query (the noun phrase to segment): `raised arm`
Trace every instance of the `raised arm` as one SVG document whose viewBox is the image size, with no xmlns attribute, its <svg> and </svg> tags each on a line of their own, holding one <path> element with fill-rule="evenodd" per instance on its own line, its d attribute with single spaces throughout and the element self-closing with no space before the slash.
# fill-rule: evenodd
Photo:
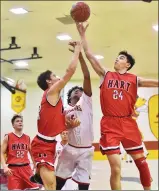
<svg viewBox="0 0 159 191">
<path fill-rule="evenodd" d="M 5 156 L 7 151 L 8 143 L 8 135 L 6 135 L 3 141 L 1 148 L 1 160 L 2 168 L 4 169 L 4 173 L 8 176 L 12 175 L 12 170 L 8 168 L 8 165 L 7 167 Z"/>
<path fill-rule="evenodd" d="M 101 77 L 105 75 L 105 72 L 107 72 L 101 65 L 97 59 L 96 59 L 91 50 L 89 46 L 88 45 L 88 44 L 85 33 L 88 26 L 88 23 L 85 28 L 82 23 L 77 23 L 76 26 L 81 38 L 84 50 L 87 58 L 90 62 L 93 68 L 97 74 Z"/>
<path fill-rule="evenodd" d="M 59 93 L 64 87 L 71 78 L 75 72 L 75 71 L 77 67 L 79 56 L 79 54 L 81 50 L 81 43 L 79 42 L 77 42 L 75 46 L 75 50 L 70 63 L 68 67 L 64 76 L 58 81 L 54 84 L 52 86 L 49 90 L 48 93 L 48 95 L 59 94 Z"/>
<path fill-rule="evenodd" d="M 80 53 L 79 57 L 80 63 L 84 78 L 83 86 L 84 92 L 87 96 L 91 97 L 92 95 L 91 81 L 90 77 L 90 73 L 88 69 L 87 65 L 83 57 L 82 53 Z"/>
<path fill-rule="evenodd" d="M 151 79 L 138 78 L 138 86 L 141 87 L 159 87 L 159 82 L 157 80 Z"/>
<path fill-rule="evenodd" d="M 81 69 L 83 73 L 84 78 L 83 85 L 84 92 L 87 96 L 91 97 L 92 93 L 91 82 L 90 77 L 90 73 L 89 71 L 86 63 L 81 52 L 80 52 L 79 56 L 80 66 L 81 64 Z M 71 42 L 70 45 L 74 48 L 75 42 Z M 68 49 L 72 52 L 74 52 L 74 49 L 72 50 L 73 49 Z"/>
</svg>

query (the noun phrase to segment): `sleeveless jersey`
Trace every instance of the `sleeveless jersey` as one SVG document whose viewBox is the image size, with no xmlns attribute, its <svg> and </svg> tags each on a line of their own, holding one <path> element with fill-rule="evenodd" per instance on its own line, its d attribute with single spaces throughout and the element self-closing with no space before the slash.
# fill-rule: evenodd
<svg viewBox="0 0 159 191">
<path fill-rule="evenodd" d="M 93 116 L 92 101 L 92 97 L 87 96 L 84 92 L 83 93 L 79 100 L 76 104 L 75 106 L 68 105 L 66 109 L 65 110 L 66 115 L 76 118 L 78 118 L 81 123 L 78 127 L 68 129 L 68 143 L 74 146 L 79 147 L 84 147 L 91 146 L 93 142 L 94 137 L 93 132 Z"/>
<path fill-rule="evenodd" d="M 28 153 L 30 142 L 30 137 L 28 135 L 22 134 L 21 138 L 20 136 L 19 138 L 16 134 L 12 133 L 9 133 L 8 135 L 8 139 L 7 156 L 7 164 L 23 164 L 30 163 L 29 159 L 28 158 Z"/>
<path fill-rule="evenodd" d="M 42 102 L 41 100 L 41 105 L 39 109 L 39 115 L 37 123 L 38 127 L 38 132 L 43 135 L 49 137 L 53 137 L 59 134 L 66 129 L 65 126 L 65 117 L 63 113 L 63 104 L 61 98 L 59 100 L 56 106 L 52 106 L 47 100 L 47 91 L 49 90 L 46 90 L 43 95 Z"/>
<path fill-rule="evenodd" d="M 102 112 L 104 116 L 115 116 L 119 117 L 130 116 L 134 111 L 134 107 L 136 102 L 137 94 L 137 76 L 134 75 L 129 73 L 121 74 L 117 72 L 110 72 L 108 71 L 105 75 L 104 81 L 101 85 L 100 90 L 100 99 Z"/>
</svg>

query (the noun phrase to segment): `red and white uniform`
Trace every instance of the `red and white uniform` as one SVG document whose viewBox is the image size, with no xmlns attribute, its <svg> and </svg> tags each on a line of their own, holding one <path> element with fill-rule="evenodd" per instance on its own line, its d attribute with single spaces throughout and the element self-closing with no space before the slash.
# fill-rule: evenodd
<svg viewBox="0 0 159 191">
<path fill-rule="evenodd" d="M 32 183 L 30 180 L 30 178 L 33 174 L 28 157 L 28 152 L 30 145 L 30 137 L 24 134 L 23 133 L 20 137 L 13 133 L 9 133 L 8 136 L 7 158 L 7 163 L 9 168 L 12 170 L 13 174 L 12 176 L 8 176 L 8 190 L 13 190 L 17 189 L 21 190 L 28 189 L 37 189 L 39 188 L 37 184 Z"/>
<path fill-rule="evenodd" d="M 108 72 L 106 73 L 100 88 L 100 95 L 101 107 L 103 115 L 101 122 L 101 131 L 100 148 L 103 154 L 109 154 L 120 153 L 119 147 L 121 142 L 123 146 L 128 153 L 138 153 L 143 152 L 142 142 L 141 139 L 141 135 L 136 122 L 132 117 L 134 111 L 134 107 L 136 102 L 137 92 L 137 76 L 132 74 L 128 73 L 121 74 L 116 72 Z"/>
<path fill-rule="evenodd" d="M 60 134 L 61 132 L 65 130 L 65 117 L 63 113 L 63 104 L 61 98 L 59 100 L 56 105 L 57 106 L 53 106 L 48 102 L 47 97 L 47 91 L 49 90 L 46 90 L 43 95 L 39 112 L 39 117 L 37 122 L 38 130 L 37 136 L 33 139 L 31 146 L 32 146 L 32 152 L 34 159 L 36 162 L 38 167 L 42 166 L 40 165 L 45 165 L 52 170 L 54 170 L 55 153 L 56 145 L 56 135 Z"/>
<path fill-rule="evenodd" d="M 72 179 L 68 179 L 62 189 L 63 190 L 78 190 L 78 184 L 73 181 Z M 56 155 L 55 168 L 55 170 L 58 162 L 58 159 L 63 150 L 63 148 L 68 144 L 64 145 L 60 142 L 62 141 L 58 141 L 56 147 Z"/>
<path fill-rule="evenodd" d="M 57 176 L 64 179 L 68 179 L 72 177 L 72 178 L 76 183 L 80 183 L 89 184 L 90 180 L 92 165 L 92 159 L 94 151 L 94 147 L 92 147 L 93 139 L 93 123 L 92 102 L 92 98 L 88 96 L 83 92 L 82 96 L 76 104 L 77 105 L 73 106 L 69 105 L 65 110 L 66 115 L 68 115 L 72 117 L 78 118 L 81 123 L 78 127 L 74 128 L 68 130 L 68 145 L 65 146 L 62 152 L 59 157 L 58 164 L 56 170 L 56 176 Z M 67 169 L 68 170 L 63 170 L 63 169 Z"/>
</svg>

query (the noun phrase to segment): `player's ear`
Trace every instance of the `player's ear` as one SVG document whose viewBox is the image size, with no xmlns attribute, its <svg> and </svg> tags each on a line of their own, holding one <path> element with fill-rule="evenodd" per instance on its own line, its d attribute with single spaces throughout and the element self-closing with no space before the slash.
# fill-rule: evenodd
<svg viewBox="0 0 159 191">
<path fill-rule="evenodd" d="M 129 63 L 127 63 L 126 66 L 127 70 L 130 68 L 131 64 Z"/>
<path fill-rule="evenodd" d="M 51 82 L 51 80 L 46 80 L 46 81 L 49 85 Z"/>
</svg>

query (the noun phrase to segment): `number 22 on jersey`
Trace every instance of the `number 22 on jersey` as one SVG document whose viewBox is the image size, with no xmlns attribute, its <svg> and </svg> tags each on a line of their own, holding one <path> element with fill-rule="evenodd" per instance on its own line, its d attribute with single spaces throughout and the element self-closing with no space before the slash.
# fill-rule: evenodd
<svg viewBox="0 0 159 191">
<path fill-rule="evenodd" d="M 113 99 L 117 99 L 116 100 L 118 99 L 123 100 L 123 92 L 118 90 L 114 90 L 113 93 Z"/>
</svg>

